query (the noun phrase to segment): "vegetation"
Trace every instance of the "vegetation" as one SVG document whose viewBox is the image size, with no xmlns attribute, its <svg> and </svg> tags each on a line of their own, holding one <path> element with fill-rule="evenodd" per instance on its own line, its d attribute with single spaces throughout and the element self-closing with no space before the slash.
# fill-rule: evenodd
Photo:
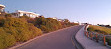
<svg viewBox="0 0 111 49">
<path fill-rule="evenodd" d="M 90 25 L 88 29 L 88 31 L 99 32 L 97 33 L 106 34 L 111 34 L 111 29 L 109 28 L 98 26 L 96 26 Z"/>
<path fill-rule="evenodd" d="M 35 18 L 31 18 L 27 16 L 22 16 L 19 18 L 15 18 L 10 14 L 5 14 L 1 16 L 0 19 L 0 48 L 3 49 L 14 45 L 18 42 L 24 42 L 28 40 L 33 38 L 42 34 L 42 32 L 45 33 L 57 30 L 63 28 L 75 25 L 79 25 L 76 23 L 70 23 L 68 19 L 65 19 L 64 22 L 61 22 L 55 19 L 49 18 L 44 18 L 43 16 Z"/>
<path fill-rule="evenodd" d="M 110 28 L 111 28 L 111 26 L 109 25 L 104 25 L 96 24 L 99 26 Z"/>
<path fill-rule="evenodd" d="M 71 23 L 68 19 L 64 19 L 64 22 L 61 22 L 63 28 L 72 26 L 76 25 L 80 25 L 77 23 Z"/>
<path fill-rule="evenodd" d="M 17 42 L 24 42 L 30 39 L 36 37 L 34 36 L 38 36 L 42 34 L 41 30 L 36 27 L 32 24 L 31 23 L 27 23 L 27 21 L 26 20 L 22 18 L 18 18 L 6 17 L 7 18 L 3 17 L 0 17 L 0 48 L 2 49 L 13 45 Z"/>
<path fill-rule="evenodd" d="M 6 33 L 6 31 L 2 28 L 0 28 L 0 49 L 1 49 L 14 45 L 16 41 L 13 35 L 12 35 L 8 33 Z"/>
<path fill-rule="evenodd" d="M 63 28 L 72 26 L 76 25 L 80 25 L 77 23 L 69 23 L 71 22 L 67 19 L 63 19 L 65 20 L 63 21 L 62 22 L 55 19 L 49 18 L 44 18 L 44 16 L 37 17 L 35 18 L 31 18 L 27 16 L 21 16 L 20 18 L 24 19 L 29 23 L 31 23 L 35 26 L 43 31 L 43 33 L 47 33 L 53 31 Z"/>
<path fill-rule="evenodd" d="M 98 26 L 96 26 L 90 25 L 88 29 L 88 31 L 96 32 L 101 34 L 105 34 L 106 35 L 111 34 L 111 29 L 109 28 Z M 106 42 L 109 43 L 107 44 L 111 46 L 111 37 L 110 36 L 106 36 Z M 101 38 L 101 37 L 100 36 L 100 38 Z"/>
<path fill-rule="evenodd" d="M 107 44 L 111 46 L 111 37 L 106 37 L 106 42 L 109 43 Z"/>
<path fill-rule="evenodd" d="M 60 22 L 54 19 L 50 18 L 46 18 L 42 17 L 43 18 L 35 18 L 34 25 L 42 30 L 42 31 L 47 32 L 48 32 L 60 29 L 61 27 L 62 29 L 62 26 Z"/>
<path fill-rule="evenodd" d="M 78 25 L 77 23 L 70 23 L 68 19 L 64 19 L 66 20 L 63 22 L 58 21 L 55 19 L 49 18 L 39 17 L 41 18 L 38 17 L 33 20 L 32 21 L 32 22 L 35 26 L 39 28 L 43 31 L 45 32 L 49 32 L 57 30 L 63 28 L 71 26 Z"/>
</svg>

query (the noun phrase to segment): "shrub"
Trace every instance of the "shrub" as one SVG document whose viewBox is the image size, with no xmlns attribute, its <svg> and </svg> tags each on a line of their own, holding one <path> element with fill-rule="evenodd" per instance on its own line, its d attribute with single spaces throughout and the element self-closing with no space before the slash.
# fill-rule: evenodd
<svg viewBox="0 0 111 49">
<path fill-rule="evenodd" d="M 36 36 L 38 36 L 42 34 L 41 30 L 37 28 L 32 24 L 31 23 L 27 23 L 27 21 L 23 18 L 17 18 L 7 17 L 9 18 L 4 19 L 3 25 L 0 26 L 3 27 L 3 31 L 4 29 L 6 33 L 13 35 L 17 42 L 23 42 L 35 37 Z"/>
<path fill-rule="evenodd" d="M 32 38 L 36 36 L 42 35 L 42 33 L 41 29 L 40 29 L 36 27 L 32 24 L 30 22 L 29 27 L 29 31 L 33 32 L 32 33 L 32 37 L 31 35 Z"/>
<path fill-rule="evenodd" d="M 46 31 L 47 29 L 43 24 L 42 26 L 41 24 L 40 29 L 42 29 L 42 31 Z"/>
<path fill-rule="evenodd" d="M 110 45 L 111 47 L 111 38 L 107 37 L 106 38 L 106 43 L 107 41 L 109 46 Z"/>
<path fill-rule="evenodd" d="M 5 14 L 5 17 L 12 17 L 12 14 Z"/>
<path fill-rule="evenodd" d="M 0 49 L 3 49 L 13 45 L 17 42 L 23 42 L 35 37 L 38 36 L 42 34 L 42 31 L 36 27 L 32 24 L 27 22 L 28 21 L 24 18 L 19 18 L 5 17 L 7 18 L 3 17 L 0 17 Z"/>
<path fill-rule="evenodd" d="M 2 27 L 4 23 L 5 19 L 4 17 L 0 17 L 0 27 Z"/>
<path fill-rule="evenodd" d="M 5 32 L 6 31 L 2 29 L 4 28 L 0 28 L 0 48 L 3 49 L 8 47 L 14 45 L 16 41 L 13 35 L 10 34 Z"/>
<path fill-rule="evenodd" d="M 35 36 L 40 35 L 42 34 L 41 30 L 36 28 L 33 24 L 29 23 L 26 22 L 28 21 L 22 21 L 25 19 L 17 18 L 7 18 L 5 21 L 3 26 L 4 28 L 7 32 L 8 33 L 12 34 L 16 39 L 18 41 L 24 42 L 25 41 L 29 40 L 30 38 L 34 38 Z"/>
<path fill-rule="evenodd" d="M 46 18 L 43 17 L 39 18 L 35 18 L 35 23 L 33 24 L 42 30 L 46 32 L 48 32 L 56 30 L 61 28 L 62 26 L 60 22 L 56 20 L 51 18 Z"/>
</svg>

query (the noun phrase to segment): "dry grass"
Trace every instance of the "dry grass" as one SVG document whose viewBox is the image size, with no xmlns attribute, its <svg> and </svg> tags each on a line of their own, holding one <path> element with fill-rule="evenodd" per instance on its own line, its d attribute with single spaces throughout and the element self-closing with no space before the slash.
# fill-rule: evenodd
<svg viewBox="0 0 111 49">
<path fill-rule="evenodd" d="M 88 31 L 99 32 L 97 33 L 106 34 L 111 34 L 111 29 L 109 28 L 98 26 L 90 25 L 88 29 Z"/>
</svg>

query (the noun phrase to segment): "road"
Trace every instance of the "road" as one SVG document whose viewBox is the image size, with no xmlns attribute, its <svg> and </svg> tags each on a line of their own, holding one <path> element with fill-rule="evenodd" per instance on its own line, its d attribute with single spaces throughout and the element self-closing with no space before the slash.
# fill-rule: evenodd
<svg viewBox="0 0 111 49">
<path fill-rule="evenodd" d="M 72 26 L 74 27 L 64 28 L 66 29 L 61 29 L 57 31 L 55 31 L 47 35 L 41 36 L 43 37 L 38 38 L 35 40 L 31 42 L 21 46 L 15 49 L 77 49 L 75 45 L 76 44 L 78 43 L 74 43 L 72 40 L 72 37 L 76 34 L 81 27 L 84 27 L 82 26 Z M 75 40 L 75 42 L 76 42 L 76 41 Z"/>
</svg>

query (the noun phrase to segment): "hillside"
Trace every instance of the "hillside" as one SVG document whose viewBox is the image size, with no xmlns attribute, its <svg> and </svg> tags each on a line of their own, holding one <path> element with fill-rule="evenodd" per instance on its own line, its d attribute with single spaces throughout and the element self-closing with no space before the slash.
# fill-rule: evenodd
<svg viewBox="0 0 111 49">
<path fill-rule="evenodd" d="M 88 31 L 97 32 L 103 34 L 111 34 L 111 29 L 109 28 L 98 26 L 90 25 L 88 29 Z"/>
</svg>

